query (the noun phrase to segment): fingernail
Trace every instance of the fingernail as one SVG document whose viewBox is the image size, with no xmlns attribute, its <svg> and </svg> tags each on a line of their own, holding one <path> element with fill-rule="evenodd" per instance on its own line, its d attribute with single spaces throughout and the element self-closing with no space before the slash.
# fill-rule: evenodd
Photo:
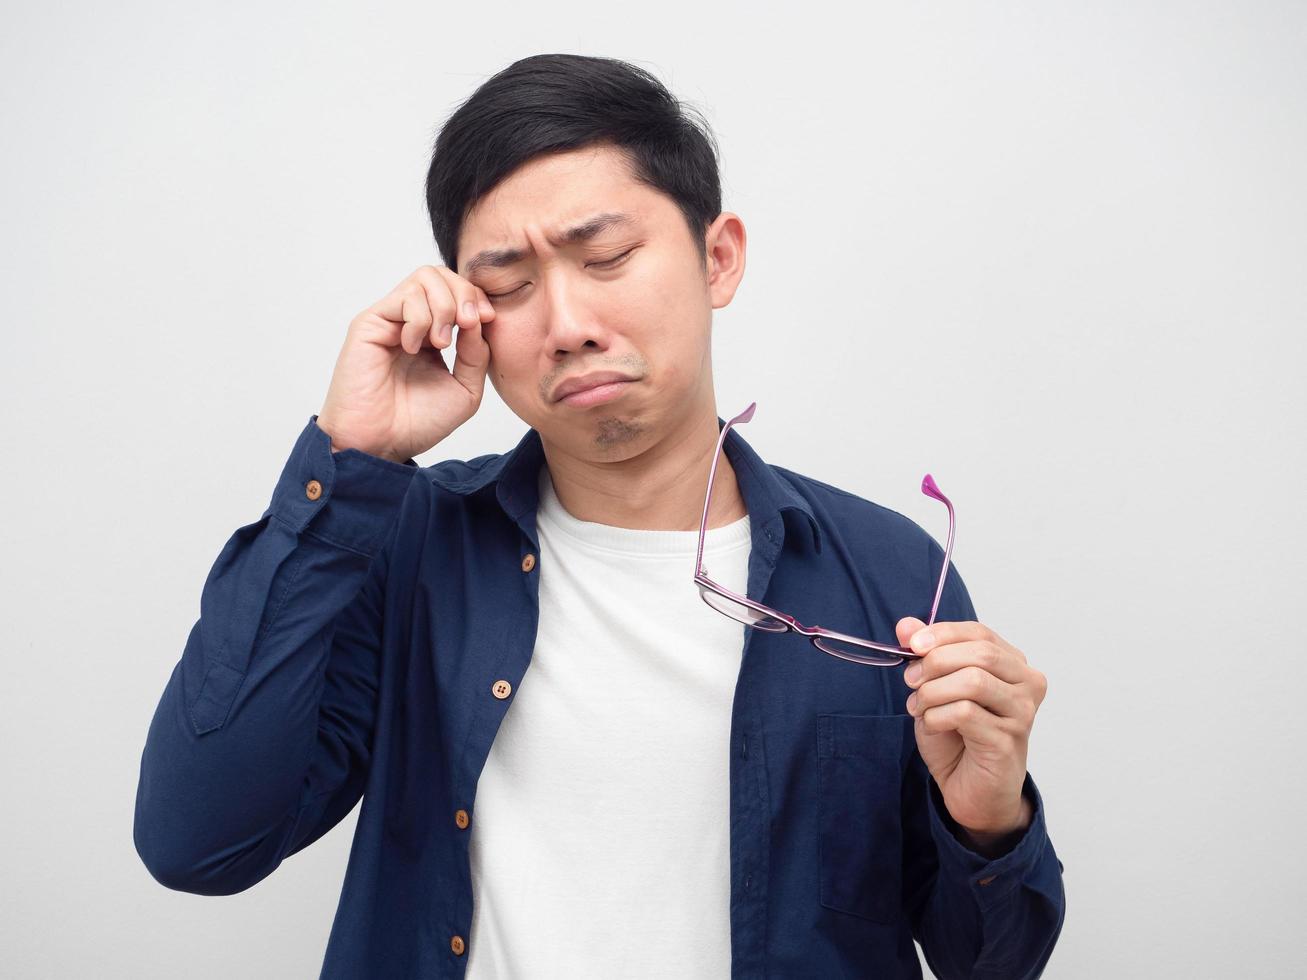
<svg viewBox="0 0 1307 980">
<path fill-rule="evenodd" d="M 932 648 L 935 643 L 935 635 L 928 629 L 924 629 L 919 631 L 912 637 L 910 645 L 916 652 L 923 653 Z"/>
<path fill-rule="evenodd" d="M 452 324 L 447 323 L 442 325 L 440 332 L 440 336 L 441 342 L 447 344 L 450 342 L 452 334 Z"/>
<path fill-rule="evenodd" d="M 920 678 L 923 669 L 919 663 L 914 663 L 905 670 L 904 675 L 905 681 L 914 686 Z"/>
<path fill-rule="evenodd" d="M 475 305 L 470 301 L 464 301 L 462 305 L 463 314 L 467 317 L 475 320 L 479 319 Z"/>
</svg>

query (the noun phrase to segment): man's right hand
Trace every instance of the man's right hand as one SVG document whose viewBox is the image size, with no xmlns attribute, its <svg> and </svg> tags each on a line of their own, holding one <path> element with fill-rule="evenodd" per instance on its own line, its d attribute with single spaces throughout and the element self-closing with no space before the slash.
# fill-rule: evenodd
<svg viewBox="0 0 1307 980">
<path fill-rule="evenodd" d="M 317 424 L 330 436 L 333 451 L 353 448 L 400 463 L 429 450 L 472 416 L 480 406 L 490 355 L 480 324 L 496 315 L 485 292 L 445 267 L 426 265 L 417 269 L 377 303 L 357 315 L 350 324 Z M 448 369 L 441 351 L 451 345 L 454 323 L 460 329 L 453 370 Z"/>
</svg>

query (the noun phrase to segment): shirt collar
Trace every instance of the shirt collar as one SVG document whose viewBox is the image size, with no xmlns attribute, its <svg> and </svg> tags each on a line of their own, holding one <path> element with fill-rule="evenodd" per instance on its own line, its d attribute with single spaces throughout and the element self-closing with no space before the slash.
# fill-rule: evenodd
<svg viewBox="0 0 1307 980">
<path fill-rule="evenodd" d="M 467 461 L 449 460 L 427 468 L 432 484 L 454 493 L 471 495 L 493 485 L 496 497 L 504 511 L 515 520 L 538 506 L 538 475 L 545 458 L 539 432 L 532 427 L 522 436 L 516 447 L 507 453 L 475 458 Z M 799 522 L 810 529 L 812 542 L 817 552 L 821 553 L 822 539 L 820 527 L 810 503 L 785 476 L 764 461 L 740 434 L 738 427 L 733 427 L 727 435 L 723 449 L 733 468 L 755 531 L 786 512 L 801 513 L 806 520 Z M 726 421 L 718 416 L 719 433 Z"/>
</svg>

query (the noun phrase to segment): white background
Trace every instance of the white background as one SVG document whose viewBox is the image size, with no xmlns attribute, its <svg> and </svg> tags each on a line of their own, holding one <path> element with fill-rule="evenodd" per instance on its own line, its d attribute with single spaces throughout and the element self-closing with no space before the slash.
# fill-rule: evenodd
<svg viewBox="0 0 1307 980">
<path fill-rule="evenodd" d="M 764 457 L 906 513 L 943 541 L 944 509 L 918 491 L 929 470 L 958 508 L 954 559 L 984 620 L 1050 678 L 1028 757 L 1065 872 L 1069 914 L 1046 977 L 1286 977 L 1307 971 L 1298 922 L 1307 903 L 1303 788 L 1304 329 L 1307 325 L 1307 7 L 1286 3 L 872 4 L 720 4 L 356 4 L 78 4 L 7 6 L 0 38 L 0 288 L 3 298 L 0 754 L 0 970 L 6 977 L 317 977 L 358 812 L 249 892 L 216 899 L 169 891 L 153 881 L 133 850 L 132 821 L 140 754 L 152 712 L 198 614 L 202 582 L 230 533 L 262 514 L 293 439 L 321 404 L 349 320 L 421 264 L 437 263 L 421 187 L 439 123 L 488 76 L 527 54 L 558 51 L 621 57 L 651 70 L 708 117 L 722 145 L 724 204 L 748 229 L 748 273 L 714 327 L 719 415 L 759 404 L 745 435 Z M 482 412 L 419 463 L 510 450 L 525 429 L 488 387 Z"/>
</svg>

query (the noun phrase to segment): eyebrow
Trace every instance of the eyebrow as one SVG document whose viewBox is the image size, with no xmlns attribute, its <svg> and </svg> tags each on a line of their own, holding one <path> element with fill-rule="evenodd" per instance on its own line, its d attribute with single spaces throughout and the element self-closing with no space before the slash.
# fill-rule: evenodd
<svg viewBox="0 0 1307 980">
<path fill-rule="evenodd" d="M 586 241 L 611 228 L 628 225 L 635 222 L 635 216 L 626 212 L 601 212 L 566 230 L 558 238 L 549 240 L 557 245 L 568 245 Z M 466 278 L 485 268 L 500 268 L 512 265 L 526 257 L 530 250 L 512 247 L 484 250 L 478 253 L 468 262 L 462 275 Z"/>
</svg>

